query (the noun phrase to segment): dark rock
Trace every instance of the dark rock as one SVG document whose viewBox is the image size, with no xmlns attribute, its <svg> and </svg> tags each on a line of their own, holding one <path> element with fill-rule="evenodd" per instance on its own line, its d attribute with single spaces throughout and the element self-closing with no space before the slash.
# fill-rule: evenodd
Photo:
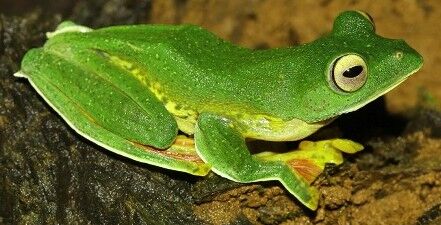
<svg viewBox="0 0 441 225">
<path fill-rule="evenodd" d="M 53 29 L 60 21 L 60 16 L 48 16 L 37 9 L 27 15 L 20 17 L 1 16 L 0 39 L 1 52 L 0 71 L 0 180 L 0 223 L 5 224 L 177 224 L 201 224 L 193 213 L 192 185 L 198 178 L 183 173 L 173 172 L 128 160 L 99 147 L 78 135 L 39 97 L 26 80 L 13 77 L 13 73 L 17 71 L 23 54 L 30 48 L 42 45 L 45 39 L 44 33 Z M 110 20 L 104 21 L 107 16 L 123 23 L 133 22 L 145 16 L 146 5 L 141 5 L 142 9 L 129 10 L 133 14 L 127 13 L 121 5 L 124 1 L 111 1 L 103 5 L 109 7 L 101 10 L 101 19 L 97 23 L 114 23 Z M 84 0 L 77 11 L 84 12 L 83 7 L 89 8 L 90 2 Z M 87 21 L 90 15 L 76 15 Z M 114 17 L 108 15 L 117 12 Z"/>
</svg>

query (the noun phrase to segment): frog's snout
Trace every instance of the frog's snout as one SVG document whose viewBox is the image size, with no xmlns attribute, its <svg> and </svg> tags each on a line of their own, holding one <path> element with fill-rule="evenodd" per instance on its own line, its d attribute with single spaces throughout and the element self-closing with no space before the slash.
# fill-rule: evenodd
<svg viewBox="0 0 441 225">
<path fill-rule="evenodd" d="M 420 69 L 423 63 L 423 57 L 415 50 L 411 47 L 403 40 L 397 40 L 398 46 L 392 53 L 392 57 L 397 63 L 403 72 L 407 74 L 412 74 Z"/>
</svg>

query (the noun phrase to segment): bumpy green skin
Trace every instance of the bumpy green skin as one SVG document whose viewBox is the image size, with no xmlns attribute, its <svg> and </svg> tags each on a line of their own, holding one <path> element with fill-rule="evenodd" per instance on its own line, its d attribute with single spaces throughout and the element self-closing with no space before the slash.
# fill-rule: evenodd
<svg viewBox="0 0 441 225">
<path fill-rule="evenodd" d="M 94 142 L 114 152 L 142 162 L 199 175 L 204 175 L 211 169 L 220 175 L 239 182 L 251 182 L 265 180 L 278 180 L 305 205 L 312 209 L 317 207 L 317 192 L 288 162 L 296 157 L 283 160 L 268 160 L 250 155 L 245 144 L 245 138 L 250 137 L 268 140 L 295 140 L 307 136 L 340 114 L 355 110 L 383 94 L 418 70 L 422 64 L 422 57 L 403 41 L 383 38 L 375 34 L 373 24 L 364 14 L 354 11 L 341 13 L 335 20 L 333 31 L 311 43 L 295 47 L 264 50 L 253 50 L 236 46 L 219 38 L 202 28 L 190 25 L 175 26 L 165 25 L 142 25 L 109 27 L 95 30 L 68 22 L 62 24 L 49 38 L 44 47 L 30 50 L 24 57 L 21 70 L 15 75 L 28 78 L 33 86 L 54 109 L 79 133 Z M 367 64 L 368 78 L 364 86 L 355 92 L 347 93 L 336 90 L 330 85 L 329 74 L 334 60 L 348 53 L 360 55 Z M 196 147 L 181 146 L 175 141 L 179 129 L 194 136 Z M 278 131 L 294 127 L 299 133 L 277 138 Z M 318 159 L 323 164 L 333 160 Z"/>
</svg>

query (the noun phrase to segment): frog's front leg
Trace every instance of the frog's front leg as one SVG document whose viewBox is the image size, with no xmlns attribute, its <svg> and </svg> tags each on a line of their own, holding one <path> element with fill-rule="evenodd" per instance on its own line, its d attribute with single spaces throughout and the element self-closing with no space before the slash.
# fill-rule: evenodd
<svg viewBox="0 0 441 225">
<path fill-rule="evenodd" d="M 214 172 L 222 176 L 235 181 L 245 183 L 258 181 L 275 180 L 279 180 L 285 187 L 290 192 L 300 201 L 308 207 L 316 210 L 318 201 L 318 193 L 316 189 L 310 186 L 308 182 L 292 170 L 287 164 L 282 161 L 274 160 L 263 160 L 258 157 L 253 157 L 247 147 L 243 136 L 235 126 L 232 120 L 215 114 L 207 113 L 202 113 L 198 119 L 195 134 L 195 139 L 196 149 L 201 158 L 206 162 L 211 165 Z"/>
</svg>

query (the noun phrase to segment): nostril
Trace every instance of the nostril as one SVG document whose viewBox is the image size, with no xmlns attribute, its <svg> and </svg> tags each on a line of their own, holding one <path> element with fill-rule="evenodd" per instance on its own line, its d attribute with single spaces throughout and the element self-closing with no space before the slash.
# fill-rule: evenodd
<svg viewBox="0 0 441 225">
<path fill-rule="evenodd" d="M 404 54 L 403 51 L 398 50 L 398 52 L 397 50 L 394 54 L 394 58 L 398 60 L 401 60 L 402 59 Z"/>
</svg>

